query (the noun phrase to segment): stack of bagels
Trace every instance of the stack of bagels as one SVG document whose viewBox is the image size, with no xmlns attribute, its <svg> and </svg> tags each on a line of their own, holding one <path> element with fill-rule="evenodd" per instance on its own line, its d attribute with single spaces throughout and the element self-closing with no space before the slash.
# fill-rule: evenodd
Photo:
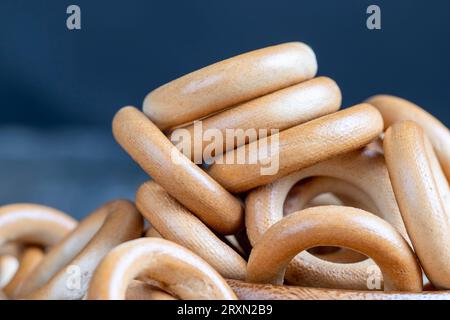
<svg viewBox="0 0 450 320">
<path fill-rule="evenodd" d="M 10 204 L 0 208 L 0 299 L 232 299 L 450 299 L 450 247 L 450 132 L 442 123 L 417 105 L 398 97 L 383 95 L 374 96 L 359 104 L 341 109 L 341 90 L 331 78 L 317 76 L 316 56 L 310 47 L 302 43 L 292 42 L 256 50 L 208 66 L 161 86 L 148 94 L 141 110 L 128 106 L 119 110 L 114 118 L 112 128 L 115 139 L 152 179 L 137 188 L 136 201 L 114 200 L 106 203 L 79 222 L 59 210 L 36 204 Z M 188 140 L 189 150 L 182 149 L 173 139 L 181 134 Z M 230 132 L 253 132 L 242 139 L 225 139 Z M 199 125 L 203 133 L 214 132 L 214 139 L 198 136 Z M 237 161 L 242 154 L 244 161 Z"/>
</svg>

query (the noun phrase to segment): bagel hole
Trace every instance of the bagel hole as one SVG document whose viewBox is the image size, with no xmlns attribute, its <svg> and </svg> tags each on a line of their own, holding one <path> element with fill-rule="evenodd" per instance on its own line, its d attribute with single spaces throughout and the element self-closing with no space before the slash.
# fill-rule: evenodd
<svg viewBox="0 0 450 320">
<path fill-rule="evenodd" d="M 306 178 L 296 183 L 289 191 L 284 202 L 283 209 L 283 215 L 285 216 L 297 211 L 312 207 L 334 205 L 340 206 L 347 205 L 338 196 L 330 192 L 325 192 L 318 194 L 303 194 L 302 191 L 305 185 L 312 182 L 316 177 L 309 177 L 311 178 Z M 362 261 L 368 259 L 365 255 L 347 248 L 343 248 L 334 246 L 316 246 L 318 247 L 311 248 L 306 251 L 323 260 L 331 262 L 342 263 L 353 263 Z"/>
<path fill-rule="evenodd" d="M 310 183 L 315 177 L 306 178 L 296 183 L 289 191 L 284 201 L 283 208 L 283 213 L 285 216 L 291 213 L 308 208 L 312 207 L 330 205 L 337 205 L 342 206 L 343 202 L 334 194 L 330 192 L 326 192 L 315 195 L 311 198 L 308 195 L 307 197 L 301 196 L 304 185 Z"/>
<path fill-rule="evenodd" d="M 285 216 L 294 212 L 313 207 L 322 206 L 346 206 L 364 210 L 365 211 L 378 215 L 380 214 L 376 205 L 369 196 L 362 191 L 358 189 L 358 195 L 349 194 L 348 191 L 343 192 L 335 186 L 331 187 L 325 185 L 320 192 L 319 192 L 316 179 L 322 179 L 329 180 L 324 183 L 329 185 L 333 180 L 337 183 L 342 183 L 341 179 L 323 176 L 316 176 L 304 179 L 296 183 L 289 191 L 283 203 L 283 215 Z M 345 182 L 349 187 L 356 188 L 355 186 L 350 183 Z M 328 188 L 333 188 L 335 192 L 329 192 Z"/>
</svg>

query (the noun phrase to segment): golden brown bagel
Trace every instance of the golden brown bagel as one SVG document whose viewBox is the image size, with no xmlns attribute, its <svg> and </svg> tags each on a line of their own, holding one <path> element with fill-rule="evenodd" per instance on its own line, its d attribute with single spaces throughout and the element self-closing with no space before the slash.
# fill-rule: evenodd
<svg viewBox="0 0 450 320">
<path fill-rule="evenodd" d="M 225 152 L 255 140 L 259 138 L 259 129 L 266 129 L 269 136 L 272 129 L 281 131 L 294 126 L 337 111 L 340 107 L 342 99 L 340 89 L 332 79 L 324 77 L 319 77 L 272 93 L 247 102 L 214 115 L 202 120 L 201 123 L 178 129 L 171 133 L 172 138 L 185 129 L 191 139 L 191 159 L 199 163 L 198 159 L 202 160 L 207 163 L 211 163 L 213 157 L 222 154 L 215 152 L 203 152 L 211 142 L 204 138 L 200 147 L 195 144 L 195 132 L 200 125 L 204 135 L 209 131 L 215 134 L 219 133 L 226 138 L 226 131 L 232 129 L 254 132 L 255 135 L 248 134 L 243 140 L 234 139 L 233 143 L 227 143 L 225 138 L 221 150 Z"/>
<path fill-rule="evenodd" d="M 245 279 L 246 275 L 246 261 L 236 252 L 221 240 L 211 231 L 196 217 L 181 205 L 173 198 L 161 187 L 152 180 L 143 184 L 136 193 L 136 204 L 138 208 L 143 215 L 157 231 L 161 234 L 163 238 L 174 242 L 194 252 L 207 262 L 224 277 L 235 279 Z"/>
<path fill-rule="evenodd" d="M 223 278 L 210 266 L 202 259 L 187 249 L 167 240 L 155 238 L 142 238 L 121 244 L 114 249 L 105 257 L 96 270 L 89 287 L 87 298 L 97 300 L 124 300 L 129 283 L 138 276 L 154 280 L 161 283 L 171 292 L 181 299 L 218 299 L 233 300 L 237 297 Z"/>
<path fill-rule="evenodd" d="M 46 284 L 56 273 L 64 268 L 89 242 L 100 229 L 111 210 L 115 206 L 114 202 L 110 202 L 100 207 L 90 214 L 79 223 L 76 229 L 69 234 L 46 254 L 44 258 L 24 284 L 19 289 L 19 294 L 23 296 L 31 294 L 32 292 Z"/>
<path fill-rule="evenodd" d="M 146 115 L 162 130 L 171 128 L 198 119 L 215 112 L 306 80 L 313 78 L 317 71 L 317 63 L 315 55 L 309 46 L 298 42 L 292 42 L 252 51 L 211 65 L 191 73 L 164 85 L 149 93 L 143 102 L 143 109 Z"/>
<path fill-rule="evenodd" d="M 316 176 L 330 177 L 344 181 L 354 186 L 369 196 L 375 206 L 380 217 L 384 219 L 395 227 L 405 239 L 409 240 L 392 188 L 384 158 L 380 153 L 364 149 L 355 151 L 327 160 L 278 180 L 270 184 L 251 191 L 246 198 L 246 221 L 247 233 L 250 241 L 254 246 L 259 239 L 269 228 L 283 217 L 283 209 L 286 197 L 294 185 L 303 179 Z M 327 262 L 313 256 L 307 252 L 302 252 L 289 264 L 286 274 L 286 279 L 289 283 L 304 286 L 317 286 L 327 288 L 355 289 L 366 290 L 367 268 L 374 263 L 368 260 L 360 263 L 350 264 L 336 264 Z"/>
<path fill-rule="evenodd" d="M 404 99 L 398 97 L 386 95 L 378 95 L 368 99 L 368 102 L 374 106 L 379 110 L 383 117 L 385 130 L 395 123 L 404 120 L 412 120 L 422 127 L 433 146 L 440 163 L 448 181 L 450 181 L 450 132 L 448 128 L 437 119 L 420 107 L 413 103 Z"/>
<path fill-rule="evenodd" d="M 374 260 L 380 268 L 383 274 L 385 290 L 420 292 L 422 288 L 422 272 L 414 253 L 402 236 L 388 223 L 377 216 L 356 208 L 337 206 L 324 206 L 311 208 L 296 212 L 284 218 L 271 227 L 258 241 L 252 251 L 248 263 L 247 282 L 260 283 L 283 284 L 284 274 L 288 263 L 299 253 L 309 248 L 323 245 L 345 247 L 362 253 Z"/>
<path fill-rule="evenodd" d="M 379 215 L 377 207 L 366 193 L 348 182 L 335 178 L 323 176 L 319 176 L 306 179 L 292 188 L 286 198 L 283 209 L 284 215 L 310 207 L 328 205 L 343 205 L 358 208 Z M 328 247 L 320 247 L 324 249 L 328 248 L 331 252 L 322 252 L 315 250 L 311 253 L 324 260 L 332 262 L 343 263 L 353 263 L 362 261 L 368 259 L 364 255 L 344 248 Z M 339 198 L 331 198 L 331 202 L 315 205 L 314 201 L 321 200 L 326 194 L 331 195 L 337 195 Z"/>
<path fill-rule="evenodd" d="M 9 242 L 24 242 L 30 244 L 45 246 L 51 246 L 58 242 L 70 231 L 76 226 L 76 221 L 66 214 L 58 210 L 45 206 L 34 204 L 12 204 L 0 207 L 0 247 Z"/>
<path fill-rule="evenodd" d="M 103 216 L 105 212 L 107 214 L 101 227 L 97 224 L 93 228 L 98 230 L 90 240 L 89 238 L 92 234 L 92 229 L 83 225 L 81 229 L 76 229 L 56 247 L 54 253 L 50 252 L 44 259 L 42 265 L 50 265 L 49 260 L 58 263 L 59 255 L 67 250 L 67 256 L 63 257 L 64 261 L 70 260 L 65 267 L 58 270 L 51 270 L 51 274 L 43 274 L 45 278 L 52 276 L 47 282 L 42 283 L 40 279 L 33 284 L 44 285 L 30 294 L 25 295 L 25 299 L 49 300 L 72 299 L 70 300 L 81 299 L 85 294 L 91 278 L 97 266 L 104 256 L 114 247 L 124 242 L 141 236 L 143 227 L 143 221 L 142 217 L 135 207 L 133 203 L 125 200 L 117 200 L 106 203 L 93 214 Z M 87 244 L 82 247 L 74 243 L 75 239 Z M 74 286 L 69 286 L 70 280 L 74 280 Z M 37 271 L 40 271 L 41 267 L 37 266 Z"/>
<path fill-rule="evenodd" d="M 233 280 L 227 280 L 227 281 L 240 300 L 450 300 L 450 291 L 433 291 L 415 293 L 397 292 L 367 291 L 343 290 L 316 288 L 301 287 L 246 283 L 241 281 Z"/>
<path fill-rule="evenodd" d="M 66 214 L 58 210 L 45 206 L 34 204 L 12 204 L 0 207 L 0 247 L 13 243 L 16 245 L 24 243 L 46 247 L 51 246 L 59 241 L 71 230 L 76 226 L 76 221 Z"/>
<path fill-rule="evenodd" d="M 258 140 L 217 157 L 216 163 L 211 166 L 208 171 L 210 175 L 228 190 L 232 192 L 241 192 L 270 183 L 293 172 L 310 166 L 333 157 L 362 147 L 374 139 L 382 132 L 383 122 L 380 113 L 373 107 L 367 104 L 361 104 L 308 122 L 283 131 L 266 139 Z M 250 156 L 258 158 L 258 162 L 252 164 L 248 161 L 244 164 L 229 164 L 224 160 L 240 154 L 245 154 L 245 159 L 250 160 Z M 278 160 L 279 166 L 272 175 L 261 175 L 262 169 L 269 163 L 277 163 Z M 280 146 L 273 152 L 269 152 L 264 156 L 259 156 L 261 151 L 257 146 L 266 141 L 270 151 L 276 145 Z M 279 144 L 274 141 L 274 137 L 278 138 Z M 259 153 L 250 155 L 251 150 Z"/>
<path fill-rule="evenodd" d="M 32 274 L 36 267 L 42 260 L 44 256 L 44 252 L 41 247 L 30 246 L 25 249 L 20 259 L 19 263 L 19 268 L 12 279 L 8 284 L 3 290 L 6 295 L 12 299 L 16 298 L 21 287 L 28 279 Z"/>
<path fill-rule="evenodd" d="M 171 195 L 214 230 L 226 234 L 231 234 L 243 227 L 243 207 L 239 200 L 228 192 L 201 169 L 180 153 L 155 125 L 140 111 L 132 107 L 123 107 L 115 116 L 113 122 L 113 132 L 117 141 L 144 170 Z M 173 161 L 175 156 L 177 160 Z"/>
<path fill-rule="evenodd" d="M 394 124 L 386 131 L 384 142 L 385 156 L 395 195 L 409 235 L 415 250 L 426 274 L 435 287 L 439 288 L 450 289 L 450 192 L 448 183 L 427 137 L 419 125 L 411 121 L 402 121 Z"/>
</svg>

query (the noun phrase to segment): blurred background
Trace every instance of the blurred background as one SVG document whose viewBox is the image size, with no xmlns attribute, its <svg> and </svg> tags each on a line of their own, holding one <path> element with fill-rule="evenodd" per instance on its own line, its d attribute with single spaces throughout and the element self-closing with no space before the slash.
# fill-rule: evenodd
<svg viewBox="0 0 450 320">
<path fill-rule="evenodd" d="M 134 0 L 122 1 L 100 0 L 46 1 L 0 0 L 0 205 L 15 202 L 36 202 L 56 207 L 81 218 L 106 201 L 115 198 L 134 198 L 135 189 L 148 178 L 115 143 L 111 135 L 110 124 L 114 113 L 122 106 L 131 104 L 140 107 L 146 94 L 153 89 L 184 74 L 219 60 L 254 49 L 289 41 L 304 41 L 316 51 L 319 64 L 319 74 L 329 76 L 336 80 L 343 92 L 345 107 L 355 104 L 378 92 L 402 96 L 415 102 L 450 126 L 450 0 L 399 0 L 393 1 L 337 0 L 224 0 L 154 1 Z M 371 31 L 366 28 L 366 8 L 373 3 L 381 6 L 382 30 Z M 81 7 L 81 30 L 69 31 L 66 27 L 66 9 L 71 3 Z"/>
</svg>

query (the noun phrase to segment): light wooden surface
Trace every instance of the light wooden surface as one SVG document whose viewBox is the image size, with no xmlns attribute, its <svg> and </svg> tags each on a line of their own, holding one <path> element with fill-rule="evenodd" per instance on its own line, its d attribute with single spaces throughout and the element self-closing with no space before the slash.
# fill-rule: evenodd
<svg viewBox="0 0 450 320">
<path fill-rule="evenodd" d="M 424 291 L 419 293 L 397 292 L 372 291 L 342 290 L 304 287 L 284 286 L 265 284 L 254 284 L 233 280 L 228 280 L 229 285 L 233 288 L 239 299 L 244 300 L 450 300 L 450 291 Z"/>
</svg>

